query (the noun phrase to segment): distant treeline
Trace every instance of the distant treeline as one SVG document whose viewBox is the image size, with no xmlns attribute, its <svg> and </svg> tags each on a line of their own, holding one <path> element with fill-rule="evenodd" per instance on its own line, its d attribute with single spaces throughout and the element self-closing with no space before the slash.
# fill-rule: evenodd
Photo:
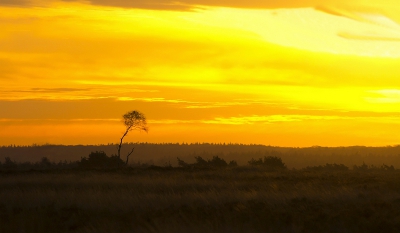
<svg viewBox="0 0 400 233">
<path fill-rule="evenodd" d="M 226 161 L 235 161 L 239 166 L 246 165 L 252 159 L 257 159 L 271 156 L 281 158 L 288 169 L 294 168 L 299 169 L 309 167 L 327 166 L 325 164 L 341 164 L 348 167 L 368 165 L 381 168 L 384 164 L 400 168 L 400 146 L 376 147 L 352 146 L 354 147 L 311 147 L 305 148 L 279 147 L 260 145 L 226 144 L 200 143 L 191 144 L 167 143 L 160 144 L 146 143 L 131 143 L 122 145 L 121 159 L 124 160 L 126 155 L 135 147 L 134 151 L 130 158 L 130 164 L 146 164 L 160 166 L 178 166 L 177 157 L 189 164 L 196 162 L 196 157 L 200 157 L 206 160 L 212 160 L 215 155 Z M 80 161 L 94 151 L 102 151 L 111 156 L 117 154 L 117 144 L 99 145 L 76 145 L 72 146 L 62 145 L 48 145 L 16 146 L 13 145 L 0 147 L 0 161 L 5 161 L 6 156 L 12 161 L 18 163 L 36 163 L 46 156 L 50 163 L 60 164 L 69 164 Z"/>
</svg>

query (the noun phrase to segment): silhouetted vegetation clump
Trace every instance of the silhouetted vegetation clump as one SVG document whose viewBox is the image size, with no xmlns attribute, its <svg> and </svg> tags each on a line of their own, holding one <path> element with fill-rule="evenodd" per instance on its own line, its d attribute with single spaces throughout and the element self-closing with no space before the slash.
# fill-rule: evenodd
<svg viewBox="0 0 400 233">
<path fill-rule="evenodd" d="M 179 158 L 180 157 L 177 158 L 179 167 L 188 168 L 199 168 L 203 169 L 210 168 L 217 169 L 229 167 L 233 167 L 237 166 L 237 162 L 233 160 L 228 163 L 223 159 L 218 156 L 213 156 L 212 159 L 205 160 L 200 156 L 195 156 L 195 160 L 196 162 L 191 164 L 187 163 Z"/>
<path fill-rule="evenodd" d="M 124 164 L 122 159 L 120 159 L 117 155 L 113 155 L 110 157 L 107 156 L 105 152 L 101 151 L 97 151 L 95 152 L 91 152 L 88 157 L 88 158 L 85 157 L 81 159 L 80 163 L 80 167 L 86 169 L 105 169 L 116 168 L 120 164 Z"/>
<path fill-rule="evenodd" d="M 348 167 L 342 164 L 338 164 L 334 163 L 335 164 L 329 164 L 327 163 L 326 165 L 314 166 L 311 167 L 309 166 L 303 169 L 303 170 L 308 171 L 329 171 L 348 171 L 349 169 Z"/>
<path fill-rule="evenodd" d="M 287 169 L 281 158 L 274 156 L 266 156 L 262 159 L 263 158 L 255 159 L 253 158 L 247 163 L 251 166 L 257 166 L 270 170 L 283 170 Z"/>
<path fill-rule="evenodd" d="M 53 170 L 72 169 L 77 168 L 79 163 L 78 161 L 72 162 L 67 162 L 66 160 L 57 162 L 51 162 L 49 158 L 45 157 L 41 157 L 40 161 L 34 163 L 28 162 L 21 162 L 19 163 L 15 161 L 8 157 L 5 157 L 5 159 L 4 163 L 0 163 L 0 168 L 1 170 L 12 171 L 39 170 Z"/>
<path fill-rule="evenodd" d="M 11 160 L 10 157 L 5 157 L 5 161 L 3 165 L 2 163 L 2 167 L 6 169 L 15 169 L 17 168 L 17 164 L 16 162 Z"/>
<path fill-rule="evenodd" d="M 355 165 L 353 166 L 353 170 L 356 171 L 394 171 L 395 169 L 393 165 L 389 166 L 384 164 L 381 166 L 380 167 L 372 165 L 368 165 L 363 162 L 363 164 L 359 166 Z"/>
</svg>

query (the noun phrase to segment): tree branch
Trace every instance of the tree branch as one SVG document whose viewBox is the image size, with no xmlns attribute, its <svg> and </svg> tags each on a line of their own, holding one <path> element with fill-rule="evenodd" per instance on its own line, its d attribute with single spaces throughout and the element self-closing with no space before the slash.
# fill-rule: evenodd
<svg viewBox="0 0 400 233">
<path fill-rule="evenodd" d="M 132 148 L 131 152 L 127 155 L 126 161 L 125 165 L 128 165 L 129 156 L 132 154 L 135 148 Z"/>
</svg>

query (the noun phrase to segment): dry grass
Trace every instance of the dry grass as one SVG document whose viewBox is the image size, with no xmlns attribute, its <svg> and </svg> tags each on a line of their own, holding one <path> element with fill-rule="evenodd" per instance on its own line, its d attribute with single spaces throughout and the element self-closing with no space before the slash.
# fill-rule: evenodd
<svg viewBox="0 0 400 233">
<path fill-rule="evenodd" d="M 214 171 L 152 170 L 135 170 L 114 172 L 78 171 L 50 172 L 44 173 L 32 172 L 1 173 L 0 178 L 0 232 L 190 232 L 400 232 L 400 171 L 375 171 L 362 173 L 353 171 L 341 172 L 306 172 L 302 171 L 268 172 L 254 168 L 238 167 L 238 168 Z"/>
</svg>

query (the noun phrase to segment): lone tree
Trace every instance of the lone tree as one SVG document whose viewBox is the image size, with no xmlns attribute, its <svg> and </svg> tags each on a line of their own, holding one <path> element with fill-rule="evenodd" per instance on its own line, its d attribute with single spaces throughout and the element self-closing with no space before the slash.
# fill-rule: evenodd
<svg viewBox="0 0 400 233">
<path fill-rule="evenodd" d="M 120 154 L 123 141 L 124 138 L 130 131 L 135 130 L 143 131 L 148 132 L 147 121 L 146 123 L 146 118 L 143 113 L 135 110 L 133 111 L 127 112 L 127 113 L 123 115 L 123 122 L 126 127 L 126 129 L 123 135 L 120 140 L 120 143 L 118 147 L 118 161 L 120 161 L 121 154 Z M 129 156 L 133 153 L 134 149 L 133 147 L 131 151 L 127 156 L 125 164 L 127 165 L 128 164 Z M 119 167 L 119 162 L 118 165 Z"/>
</svg>

